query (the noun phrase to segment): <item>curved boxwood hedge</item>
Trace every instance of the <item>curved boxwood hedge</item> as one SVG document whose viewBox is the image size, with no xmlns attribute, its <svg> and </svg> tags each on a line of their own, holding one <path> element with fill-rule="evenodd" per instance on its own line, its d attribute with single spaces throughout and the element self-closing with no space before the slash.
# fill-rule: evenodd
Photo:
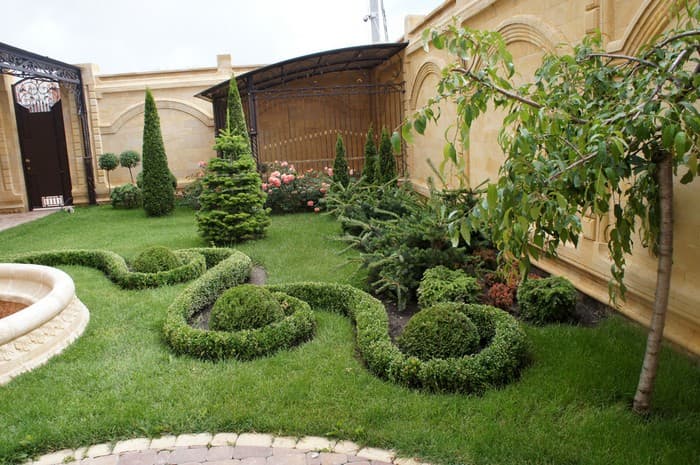
<svg viewBox="0 0 700 465">
<path fill-rule="evenodd" d="M 193 248 L 173 251 L 182 264 L 170 270 L 153 273 L 143 273 L 130 271 L 125 260 L 114 252 L 103 250 L 61 250 L 30 253 L 12 257 L 10 261 L 17 263 L 31 263 L 49 266 L 68 265 L 88 266 L 102 271 L 112 281 L 124 289 L 140 289 L 173 284 L 189 281 L 203 274 L 206 269 L 214 265 L 234 253 L 232 249 L 216 248 Z"/>
<path fill-rule="evenodd" d="M 483 305 L 463 304 L 459 307 L 480 328 L 487 328 L 481 333 L 482 344 L 487 344 L 479 353 L 458 358 L 422 361 L 417 358 L 404 355 L 391 341 L 388 331 L 388 317 L 382 303 L 365 292 L 348 285 L 321 283 L 296 283 L 270 286 L 270 290 L 283 292 L 307 302 L 312 308 L 332 311 L 348 316 L 355 323 L 358 350 L 368 369 L 377 376 L 405 386 L 441 392 L 483 393 L 488 388 L 503 385 L 517 378 L 521 369 L 527 362 L 529 353 L 526 335 L 517 321 L 509 314 L 496 308 Z"/>
<path fill-rule="evenodd" d="M 206 330 L 191 327 L 188 322 L 194 314 L 213 304 L 223 291 L 244 282 L 249 276 L 251 265 L 250 258 L 239 252 L 234 252 L 230 257 L 224 260 L 195 281 L 173 301 L 168 310 L 163 330 L 165 340 L 175 353 L 213 360 L 228 358 L 247 360 L 271 354 L 279 350 L 292 347 L 311 338 L 315 330 L 315 318 L 308 304 L 290 296 L 276 296 L 280 300 L 286 316 L 281 321 L 256 329 L 238 331 L 234 332 Z"/>
</svg>

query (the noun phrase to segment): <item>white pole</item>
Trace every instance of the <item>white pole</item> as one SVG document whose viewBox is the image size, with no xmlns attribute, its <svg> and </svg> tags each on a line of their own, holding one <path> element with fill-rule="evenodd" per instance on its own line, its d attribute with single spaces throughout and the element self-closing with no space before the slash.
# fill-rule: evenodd
<svg viewBox="0 0 700 465">
<path fill-rule="evenodd" d="M 377 43 L 381 41 L 380 37 L 379 26 L 379 15 L 378 0 L 370 0 L 370 9 L 369 20 L 371 21 L 372 39 L 372 43 Z"/>
</svg>

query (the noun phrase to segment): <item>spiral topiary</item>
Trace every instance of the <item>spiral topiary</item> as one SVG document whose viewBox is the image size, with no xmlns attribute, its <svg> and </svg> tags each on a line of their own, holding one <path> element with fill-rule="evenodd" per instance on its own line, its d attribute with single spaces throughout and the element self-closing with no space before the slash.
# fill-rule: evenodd
<svg viewBox="0 0 700 465">
<path fill-rule="evenodd" d="M 180 261 L 172 251 L 166 247 L 160 246 L 154 246 L 146 249 L 137 256 L 132 264 L 132 268 L 136 271 L 144 273 L 154 273 L 162 271 L 168 271 L 181 265 Z"/>
<path fill-rule="evenodd" d="M 478 348 L 480 337 L 477 327 L 464 313 L 457 311 L 454 305 L 448 304 L 437 304 L 415 314 L 409 321 L 397 342 L 400 349 L 404 354 L 416 357 L 421 360 L 457 358 L 474 353 Z"/>
<path fill-rule="evenodd" d="M 221 331 L 232 331 L 249 330 L 261 328 L 284 318 L 285 314 L 279 301 L 269 290 L 255 285 L 246 284 L 229 289 L 217 299 L 212 309 L 210 319 L 210 329 Z"/>
</svg>

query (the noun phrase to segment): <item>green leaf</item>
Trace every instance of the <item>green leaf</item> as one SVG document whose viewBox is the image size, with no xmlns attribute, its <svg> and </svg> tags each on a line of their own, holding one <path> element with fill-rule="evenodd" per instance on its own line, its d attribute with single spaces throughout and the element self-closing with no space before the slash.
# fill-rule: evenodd
<svg viewBox="0 0 700 465">
<path fill-rule="evenodd" d="M 449 142 L 444 146 L 443 154 L 445 158 L 450 160 L 455 164 L 457 164 L 457 155 L 456 150 L 453 144 Z"/>
<path fill-rule="evenodd" d="M 398 132 L 396 132 L 396 131 L 392 133 L 391 140 L 392 150 L 393 148 L 394 153 L 400 153 L 401 151 L 401 138 Z"/>
<path fill-rule="evenodd" d="M 677 125 L 670 124 L 663 127 L 662 134 L 662 143 L 663 147 L 670 150 L 673 144 L 674 136 L 677 130 Z"/>
<path fill-rule="evenodd" d="M 426 117 L 423 113 L 416 118 L 414 125 L 415 129 L 419 134 L 423 135 L 425 131 L 426 127 Z"/>
<path fill-rule="evenodd" d="M 674 149 L 677 156 L 680 157 L 684 155 L 687 148 L 686 144 L 687 140 L 686 134 L 684 131 L 680 131 L 675 135 L 674 142 Z"/>
<path fill-rule="evenodd" d="M 494 211 L 496 207 L 497 199 L 497 188 L 495 184 L 489 184 L 488 188 L 487 189 L 487 201 L 488 207 L 490 211 Z"/>
<path fill-rule="evenodd" d="M 694 178 L 693 172 L 689 171 L 680 179 L 681 184 L 687 184 L 691 182 Z"/>
<path fill-rule="evenodd" d="M 462 237 L 468 246 L 472 245 L 471 244 L 471 228 L 467 221 L 462 220 L 460 227 L 460 233 Z"/>
<path fill-rule="evenodd" d="M 413 142 L 412 125 L 412 123 L 407 121 L 403 124 L 402 129 L 402 136 L 405 141 L 410 144 Z"/>
</svg>

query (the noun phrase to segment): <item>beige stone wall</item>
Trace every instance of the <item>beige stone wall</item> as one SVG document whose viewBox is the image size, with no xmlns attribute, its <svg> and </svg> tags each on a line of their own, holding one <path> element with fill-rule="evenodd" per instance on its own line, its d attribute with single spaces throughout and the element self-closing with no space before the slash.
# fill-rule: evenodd
<svg viewBox="0 0 700 465">
<path fill-rule="evenodd" d="M 211 103 L 194 97 L 197 93 L 230 77 L 232 73 L 241 74 L 255 67 L 232 67 L 229 55 L 219 55 L 217 68 L 108 75 L 99 75 L 94 68 L 85 68 L 84 77 L 89 74 L 90 80 L 86 80 L 89 91 L 94 154 L 96 160 L 101 154 L 111 152 L 118 155 L 125 150 L 135 150 L 141 153 L 143 124 L 145 89 L 151 88 L 158 109 L 166 153 L 170 169 L 177 178 L 179 184 L 187 183 L 187 177 L 196 170 L 198 161 L 207 160 L 216 154 L 211 148 L 214 143 L 214 123 Z M 128 170 L 120 167 L 110 173 L 110 181 L 113 186 L 130 182 Z M 98 200 L 107 201 L 107 187 L 105 173 L 98 169 L 96 179 Z M 140 164 L 134 172 L 134 177 L 142 169 Z"/>
<path fill-rule="evenodd" d="M 653 36 L 668 26 L 670 0 L 452 0 L 443 3 L 425 17 L 410 16 L 406 21 L 406 38 L 411 42 L 405 54 L 406 108 L 407 114 L 422 106 L 434 93 L 440 69 L 447 64 L 445 55 L 431 51 L 427 53 L 422 49 L 421 34 L 425 28 L 439 26 L 455 16 L 462 18 L 465 25 L 473 28 L 497 30 L 503 34 L 523 80 L 530 78 L 545 51 L 552 51 L 560 44 L 573 44 L 579 42 L 585 34 L 598 29 L 602 30 L 608 52 L 632 53 Z M 675 249 L 671 299 L 665 335 L 671 340 L 696 353 L 700 353 L 700 295 L 696 290 L 700 277 L 700 211 L 689 207 L 700 195 L 700 182 L 685 186 L 677 184 L 675 194 Z M 605 230 L 609 218 L 584 218 L 584 236 L 578 247 L 561 247 L 558 260 L 543 260 L 538 265 L 549 271 L 569 276 L 579 289 L 607 303 L 607 284 L 610 266 L 605 239 Z M 467 153 L 462 154 L 466 160 L 466 172 L 473 187 L 488 178 L 494 179 L 504 157 L 495 139 L 503 115 L 491 112 L 475 122 L 471 130 L 471 144 Z M 629 293 L 627 301 L 621 304 L 620 311 L 645 324 L 649 322 L 655 284 L 656 261 L 647 250 L 637 247 L 629 259 L 626 276 Z M 408 151 L 408 161 L 411 177 L 419 187 L 424 185 L 430 173 L 425 159 L 442 160 L 443 134 L 453 120 L 454 108 L 446 107 L 438 127 L 429 128 L 425 137 L 418 136 Z"/>
<path fill-rule="evenodd" d="M 21 158 L 17 128 L 14 111 L 14 103 L 12 93 L 12 85 L 14 78 L 7 75 L 0 75 L 0 212 L 18 212 L 25 211 L 27 207 L 26 192 L 21 163 Z"/>
</svg>

